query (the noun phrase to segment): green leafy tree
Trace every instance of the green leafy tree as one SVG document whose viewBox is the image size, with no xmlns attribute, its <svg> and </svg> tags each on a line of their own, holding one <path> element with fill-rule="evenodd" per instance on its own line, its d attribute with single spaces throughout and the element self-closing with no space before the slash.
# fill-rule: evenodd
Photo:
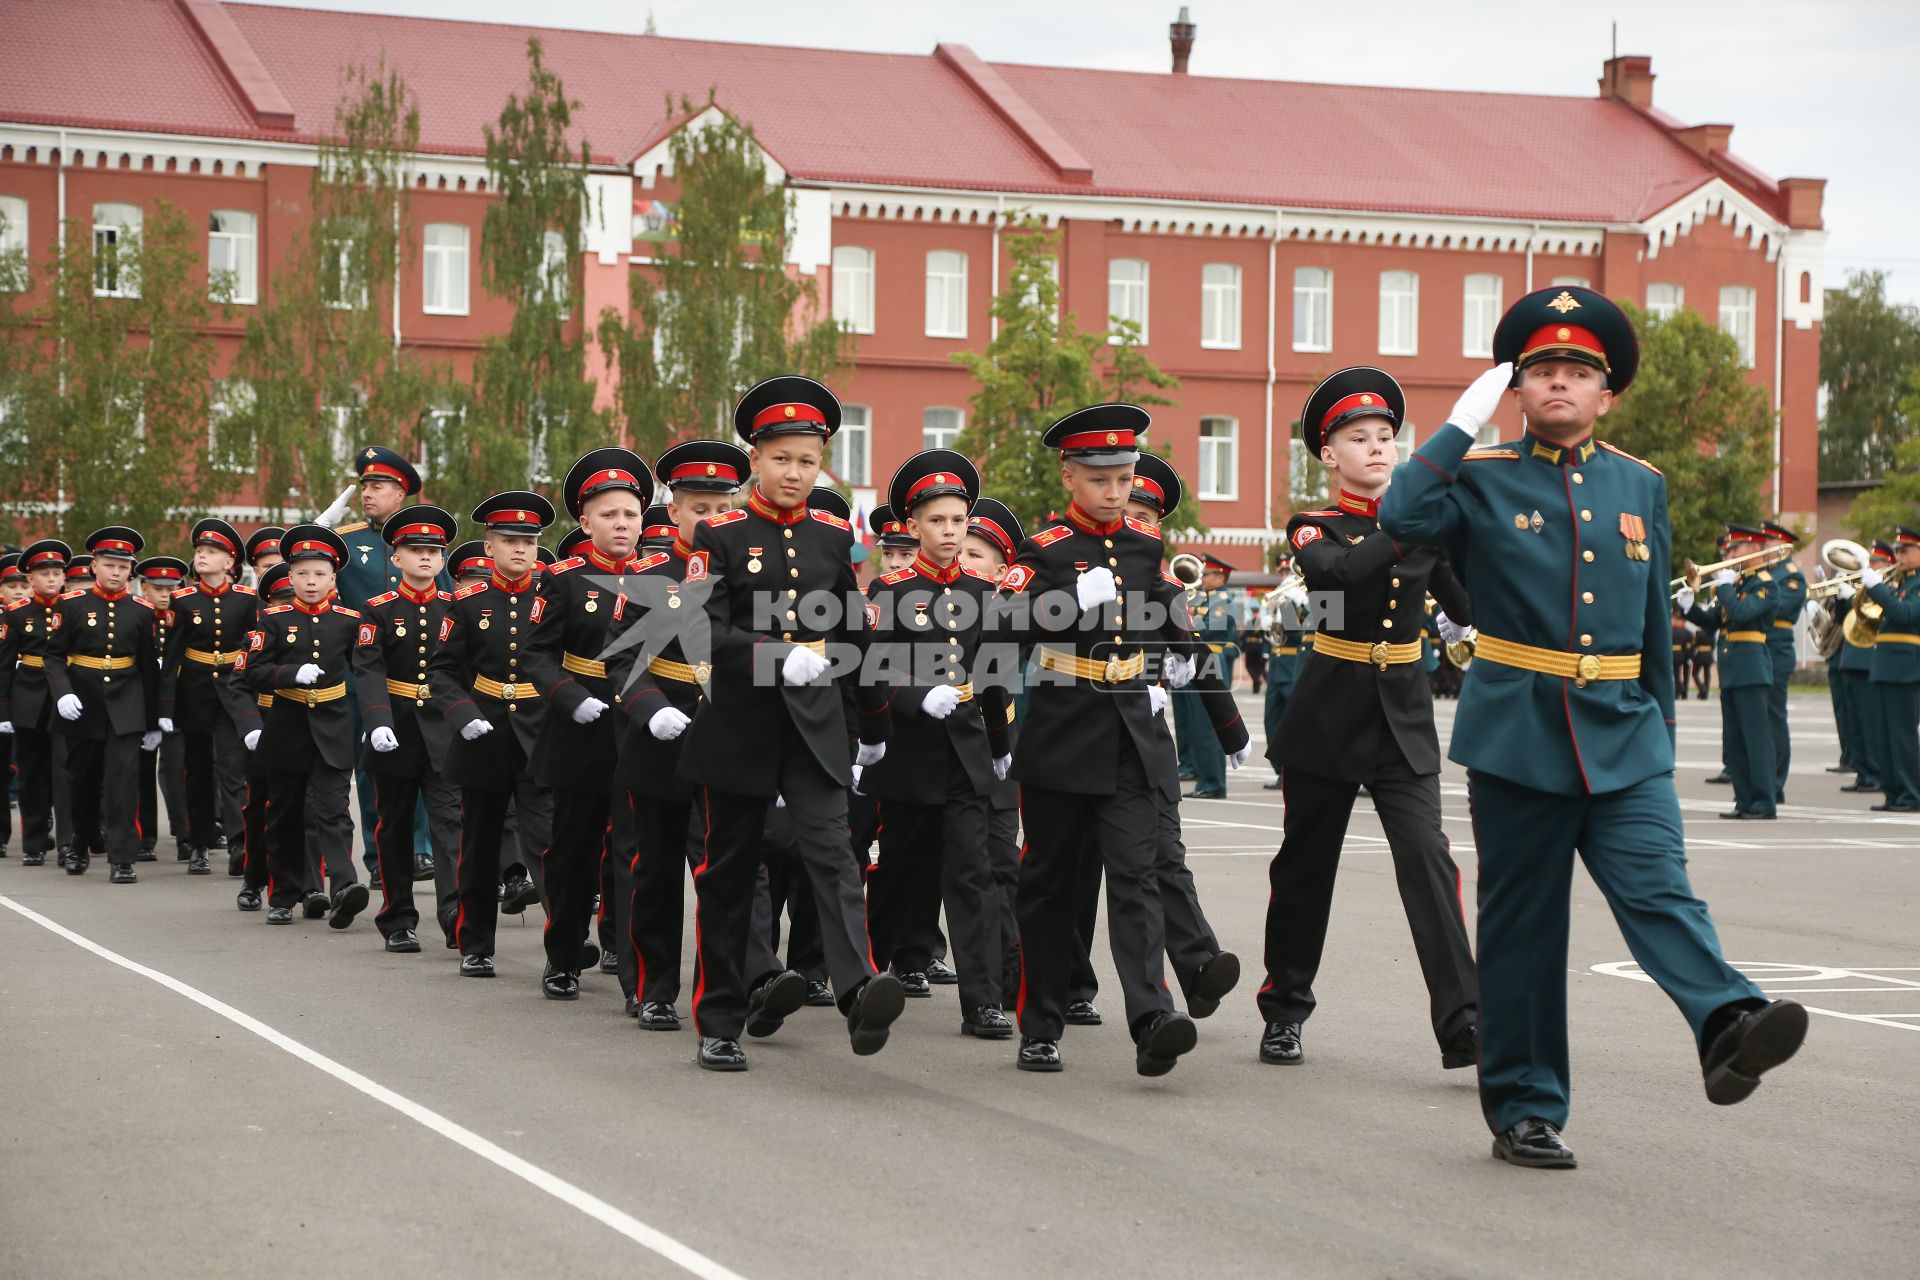
<svg viewBox="0 0 1920 1280">
<path fill-rule="evenodd" d="M 1850 507 L 1846 520 L 1849 531 L 1863 544 L 1888 536 L 1896 526 L 1920 527 L 1920 435 L 1903 439 L 1893 448 L 1881 487 L 1863 492 Z M 1896 411 L 1908 422 L 1920 422 L 1920 368 L 1909 372 Z"/>
<path fill-rule="evenodd" d="M 1920 367 L 1920 308 L 1887 300 L 1885 271 L 1853 272 L 1843 290 L 1828 290 L 1821 336 L 1821 381 L 1828 395 L 1820 433 L 1819 476 L 1822 481 L 1870 480 L 1888 473 L 1897 448 L 1914 436 L 1920 417 L 1907 399 L 1912 376 Z"/>
<path fill-rule="evenodd" d="M 761 150 L 751 128 L 719 113 L 701 127 L 681 128 L 670 147 L 681 190 L 676 215 L 677 242 L 663 247 L 651 270 L 633 275 L 630 320 L 609 309 L 602 313 L 598 336 L 619 375 L 619 410 L 629 445 L 649 457 L 678 439 L 706 435 L 729 436 L 731 407 L 741 392 L 764 377 L 795 372 L 829 381 L 845 360 L 846 338 L 837 325 L 822 316 L 818 289 L 785 269 L 792 219 L 792 200 L 784 188 L 769 185 Z M 684 100 L 668 108 L 690 122 L 708 109 Z"/>
</svg>

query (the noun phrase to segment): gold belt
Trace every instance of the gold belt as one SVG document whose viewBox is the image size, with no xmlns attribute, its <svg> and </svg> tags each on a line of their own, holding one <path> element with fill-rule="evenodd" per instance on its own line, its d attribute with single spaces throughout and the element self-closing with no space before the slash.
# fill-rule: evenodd
<svg viewBox="0 0 1920 1280">
<path fill-rule="evenodd" d="M 1354 641 L 1317 632 L 1313 643 L 1315 651 L 1340 660 L 1371 664 L 1383 671 L 1389 666 L 1416 663 L 1421 660 L 1421 645 L 1419 641 L 1400 643 Z"/>
<path fill-rule="evenodd" d="M 570 653 L 564 653 L 562 663 L 563 669 L 580 675 L 603 679 L 607 678 L 606 666 L 604 662 L 583 657 Z"/>
<path fill-rule="evenodd" d="M 1209 642 L 1207 646 L 1210 651 L 1217 654 L 1224 652 L 1224 644 Z"/>
<path fill-rule="evenodd" d="M 972 701 L 976 693 L 970 681 L 953 687 L 958 695 L 961 703 Z"/>
<path fill-rule="evenodd" d="M 655 655 L 648 661 L 648 670 L 653 674 L 682 683 L 704 685 L 711 676 L 711 665 L 706 663 L 694 665 L 669 660 Z"/>
<path fill-rule="evenodd" d="M 184 652 L 187 659 L 198 664 L 213 666 L 224 666 L 233 664 L 238 656 L 238 651 L 210 651 L 187 647 Z"/>
<path fill-rule="evenodd" d="M 92 670 L 116 671 L 134 668 L 136 664 L 134 657 L 117 657 L 99 658 L 82 655 L 68 655 L 66 661 L 70 665 Z"/>
<path fill-rule="evenodd" d="M 1598 680 L 1632 680 L 1640 677 L 1642 661 L 1641 654 L 1609 655 L 1577 654 L 1516 643 L 1483 633 L 1478 634 L 1475 644 L 1475 657 L 1488 662 L 1572 680 L 1578 689 Z"/>
<path fill-rule="evenodd" d="M 423 702 L 432 696 L 429 685 L 425 681 L 415 684 L 388 678 L 385 683 L 388 692 L 400 697 L 410 697 Z"/>
<path fill-rule="evenodd" d="M 1784 619 L 1775 619 L 1772 624 L 1775 629 L 1782 629 L 1791 630 L 1795 625 L 1793 621 Z"/>
<path fill-rule="evenodd" d="M 531 683 L 524 681 L 502 683 L 482 676 L 476 676 L 473 685 L 475 691 L 510 703 L 518 700 L 538 698 L 539 692 Z"/>
<path fill-rule="evenodd" d="M 1145 668 L 1145 653 L 1139 652 L 1126 659 L 1114 656 L 1102 661 L 1083 658 L 1076 655 L 1040 646 L 1038 651 L 1040 666 L 1098 683 L 1115 684 L 1141 676 Z"/>
<path fill-rule="evenodd" d="M 18 659 L 21 665 L 36 668 L 44 668 L 44 659 L 41 655 L 21 654 Z"/>
<path fill-rule="evenodd" d="M 797 646 L 809 649 L 818 654 L 825 656 L 826 648 L 826 643 L 824 639 L 814 639 L 816 640 L 793 641 L 787 642 Z"/>
<path fill-rule="evenodd" d="M 263 709 L 270 707 L 273 700 L 271 696 L 267 694 L 257 694 L 256 699 L 257 705 Z"/>
<path fill-rule="evenodd" d="M 1299 652 L 1299 647 L 1295 646 L 1285 646 L 1277 648 L 1273 651 L 1276 656 L 1283 656 L 1294 655 Z"/>
<path fill-rule="evenodd" d="M 274 691 L 276 696 L 291 701 L 301 703 L 309 707 L 345 698 L 347 689 L 343 682 L 321 688 L 281 688 Z"/>
<path fill-rule="evenodd" d="M 1765 632 L 1756 630 L 1744 630 L 1740 631 L 1731 631 L 1723 633 L 1723 638 L 1728 642 L 1742 642 L 1765 643 L 1768 638 Z"/>
<path fill-rule="evenodd" d="M 1920 635 L 1916 635 L 1900 633 L 1890 633 L 1882 631 L 1877 635 L 1878 642 L 1890 642 L 1899 644 L 1920 645 Z"/>
</svg>

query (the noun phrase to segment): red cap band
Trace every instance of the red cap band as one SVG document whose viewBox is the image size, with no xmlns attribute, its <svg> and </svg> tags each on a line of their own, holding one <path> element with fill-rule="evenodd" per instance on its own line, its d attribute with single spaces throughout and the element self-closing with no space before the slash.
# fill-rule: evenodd
<svg viewBox="0 0 1920 1280">
<path fill-rule="evenodd" d="M 495 567 L 495 561 L 489 556 L 470 556 L 454 565 L 453 572 L 457 574 L 463 574 L 477 569 L 492 572 Z"/>
<path fill-rule="evenodd" d="M 486 520 L 487 525 L 531 524 L 536 525 L 541 523 L 535 513 L 525 510 L 502 510 L 488 513 Z"/>
<path fill-rule="evenodd" d="M 396 542 L 400 538 L 423 535 L 443 540 L 446 535 L 444 529 L 439 525 L 427 523 L 404 526 L 396 531 L 391 535 Z"/>
<path fill-rule="evenodd" d="M 91 548 L 96 554 L 103 553 L 121 553 L 127 555 L 134 555 L 136 550 L 132 543 L 116 539 L 104 539 L 99 541 Z"/>
<path fill-rule="evenodd" d="M 1337 418 L 1350 412 L 1361 410 L 1378 410 L 1381 416 L 1391 417 L 1391 413 L 1384 398 L 1372 392 L 1361 392 L 1344 397 L 1331 406 L 1323 416 L 1320 426 L 1323 431 Z"/>
<path fill-rule="evenodd" d="M 1542 327 L 1531 336 L 1516 361 L 1517 365 L 1525 364 L 1533 357 L 1546 355 L 1556 351 L 1575 351 L 1599 361 L 1602 368 L 1611 371 L 1604 345 L 1590 330 L 1577 325 L 1555 324 Z"/>
<path fill-rule="evenodd" d="M 311 551 L 319 551 L 331 560 L 335 559 L 334 549 L 327 543 L 315 540 L 304 540 L 294 544 L 289 551 L 293 554 L 298 554 Z"/>
<path fill-rule="evenodd" d="M 1002 548 L 1010 556 L 1014 550 L 1012 538 L 1000 525 L 986 517 L 975 516 L 969 520 L 969 531 L 982 533 Z"/>
<path fill-rule="evenodd" d="M 605 486 L 618 484 L 632 487 L 637 490 L 640 486 L 636 478 L 625 470 L 609 469 L 594 473 L 581 482 L 578 493 L 583 495 L 591 490 Z"/>
<path fill-rule="evenodd" d="M 1061 450 L 1106 448 L 1129 449 L 1135 448 L 1135 433 L 1130 430 L 1096 431 L 1071 434 L 1061 440 L 1059 446 Z"/>
<path fill-rule="evenodd" d="M 396 468 L 382 462 L 373 462 L 362 468 L 361 475 L 363 479 L 368 476 L 375 476 L 389 478 L 399 482 L 404 486 L 409 482 L 405 474 Z"/>
<path fill-rule="evenodd" d="M 217 531 L 211 530 L 202 530 L 195 540 L 196 545 L 207 543 L 213 543 L 226 549 L 231 553 L 237 553 L 237 549 L 231 541 Z"/>
<path fill-rule="evenodd" d="M 669 524 L 643 526 L 642 538 L 662 538 L 677 537 L 678 533 L 677 525 Z"/>
<path fill-rule="evenodd" d="M 906 495 L 906 506 L 911 507 L 918 495 L 931 489 L 945 487 L 957 487 L 964 490 L 965 486 L 957 474 L 942 472 L 936 472 L 923 477 L 911 485 Z"/>
<path fill-rule="evenodd" d="M 723 479 L 736 483 L 740 483 L 740 478 L 735 468 L 727 464 L 708 462 L 695 462 L 676 467 L 668 478 L 669 482 L 686 479 Z"/>
<path fill-rule="evenodd" d="M 43 562 L 51 561 L 57 564 L 65 565 L 65 558 L 57 551 L 48 550 L 39 553 L 26 562 L 26 567 L 31 568 L 37 567 Z"/>
<path fill-rule="evenodd" d="M 179 580 L 184 576 L 181 571 L 170 566 L 151 568 L 142 574 L 143 578 L 161 580 Z"/>
<path fill-rule="evenodd" d="M 1895 538 L 1896 545 L 1920 545 L 1920 537 L 1910 532 L 1902 530 L 1896 533 Z"/>
<path fill-rule="evenodd" d="M 1156 506 L 1164 507 L 1165 499 L 1165 494 L 1162 488 L 1158 483 L 1143 475 L 1135 474 L 1133 482 L 1135 489 L 1141 491 L 1152 499 Z"/>
<path fill-rule="evenodd" d="M 771 405 L 757 413 L 752 422 L 752 428 L 756 432 L 765 427 L 776 424 L 807 423 L 825 426 L 826 422 L 824 414 L 816 407 L 810 404 L 794 402 Z"/>
</svg>

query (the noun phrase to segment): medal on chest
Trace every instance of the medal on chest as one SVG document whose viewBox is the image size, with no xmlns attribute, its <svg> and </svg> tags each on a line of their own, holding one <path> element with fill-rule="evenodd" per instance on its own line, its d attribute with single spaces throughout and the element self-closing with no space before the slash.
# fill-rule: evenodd
<svg viewBox="0 0 1920 1280">
<path fill-rule="evenodd" d="M 194 625 L 198 626 L 203 624 L 203 616 L 199 613 L 192 614 L 192 621 Z"/>
<path fill-rule="evenodd" d="M 1629 560 L 1644 561 L 1650 560 L 1650 553 L 1646 541 L 1646 531 L 1643 518 L 1635 514 L 1621 513 L 1619 526 L 1624 542 L 1624 554 Z"/>
<path fill-rule="evenodd" d="M 597 598 L 601 592 L 589 589 L 586 593 L 586 599 L 583 605 L 583 611 L 590 614 L 598 611 L 599 606 Z"/>
<path fill-rule="evenodd" d="M 394 633 L 396 637 L 404 638 L 407 634 L 407 629 L 403 621 L 396 621 L 394 628 Z"/>
<path fill-rule="evenodd" d="M 930 624 L 925 611 L 929 606 L 925 603 L 917 603 L 913 605 L 915 612 L 913 621 L 916 626 L 926 626 Z"/>
<path fill-rule="evenodd" d="M 299 631 L 297 627 L 289 627 L 286 634 L 286 643 L 290 645 L 297 643 L 299 638 Z"/>
<path fill-rule="evenodd" d="M 678 593 L 678 585 L 669 585 L 667 589 L 668 595 L 666 603 L 667 607 L 676 609 L 682 607 L 682 601 Z"/>
<path fill-rule="evenodd" d="M 760 558 L 763 553 L 763 548 L 757 547 L 749 547 L 749 559 L 747 563 L 747 570 L 752 573 L 760 573 L 764 565 Z"/>
<path fill-rule="evenodd" d="M 488 630 L 491 624 L 490 619 L 491 609 L 482 609 L 480 619 L 478 623 L 478 629 L 482 631 Z"/>
<path fill-rule="evenodd" d="M 87 625 L 90 627 L 96 627 L 98 623 L 97 613 L 93 612 L 89 612 L 87 616 Z"/>
</svg>

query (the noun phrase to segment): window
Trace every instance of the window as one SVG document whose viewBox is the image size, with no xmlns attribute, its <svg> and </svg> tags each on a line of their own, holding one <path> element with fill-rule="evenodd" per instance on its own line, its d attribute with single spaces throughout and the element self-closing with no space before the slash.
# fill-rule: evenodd
<svg viewBox="0 0 1920 1280">
<path fill-rule="evenodd" d="M 1199 498 L 1211 500 L 1231 500 L 1237 497 L 1237 421 L 1231 418 L 1219 417 L 1203 417 L 1200 422 L 1199 445 L 1198 492 Z"/>
<path fill-rule="evenodd" d="M 94 206 L 93 215 L 95 295 L 112 297 L 137 297 L 139 293 L 137 242 L 142 226 L 142 210 L 136 206 L 118 203 L 103 203 Z"/>
<path fill-rule="evenodd" d="M 832 258 L 832 318 L 847 332 L 871 335 L 874 331 L 874 254 L 872 250 L 856 246 L 835 246 Z M 929 332 L 932 332 L 932 266 L 929 262 Z"/>
<path fill-rule="evenodd" d="M 967 337 L 967 255 L 960 251 L 930 251 L 926 258 L 926 306 L 925 333 L 932 337 L 963 338 Z"/>
<path fill-rule="evenodd" d="M 1405 271 L 1384 271 L 1380 277 L 1379 352 L 1383 355 L 1416 355 L 1418 348 L 1418 278 L 1416 273 Z"/>
<path fill-rule="evenodd" d="M 210 400 L 208 445 L 211 464 L 220 469 L 230 471 L 251 470 L 251 459 L 247 457 L 247 425 L 244 419 L 254 407 L 255 395 L 253 388 L 244 381 L 231 379 L 214 384 Z"/>
<path fill-rule="evenodd" d="M 469 230 L 465 225 L 438 223 L 428 225 L 425 230 L 423 310 L 430 314 L 464 315 L 468 313 L 468 258 Z"/>
<path fill-rule="evenodd" d="M 0 195 L 0 291 L 21 291 L 27 287 L 28 243 L 28 208 L 25 200 L 18 197 Z"/>
<path fill-rule="evenodd" d="M 566 307 L 570 272 L 570 264 L 565 234 L 555 230 L 543 232 L 542 245 L 541 281 L 534 294 L 541 300 L 551 299 L 557 306 Z"/>
<path fill-rule="evenodd" d="M 1719 328 L 1734 339 L 1739 348 L 1742 360 L 1749 367 L 1753 367 L 1755 355 L 1755 290 L 1742 286 L 1725 286 L 1720 289 L 1719 308 Z"/>
<path fill-rule="evenodd" d="M 322 303 L 329 308 L 347 310 L 364 308 L 368 301 L 368 267 L 360 238 L 348 227 L 329 222 L 315 231 Z"/>
<path fill-rule="evenodd" d="M 323 405 L 321 413 L 325 423 L 328 463 L 335 465 L 347 464 L 357 446 L 364 420 L 365 393 L 356 389 L 345 397 L 345 403 L 334 403 Z"/>
<path fill-rule="evenodd" d="M 871 484 L 871 411 L 868 406 L 842 405 L 840 428 L 833 438 L 832 473 L 843 483 L 851 487 L 863 487 Z"/>
<path fill-rule="evenodd" d="M 1318 267 L 1301 267 L 1294 271 L 1294 307 L 1293 350 L 1309 352 L 1326 352 L 1331 350 L 1332 271 Z"/>
<path fill-rule="evenodd" d="M 1241 346 L 1241 268 L 1230 264 L 1206 264 L 1202 273 L 1202 326 L 1201 345 L 1206 348 L 1237 349 Z"/>
<path fill-rule="evenodd" d="M 1585 276 L 1555 276 L 1549 282 L 1551 286 L 1574 286 L 1586 288 L 1591 288 L 1590 279 Z"/>
<path fill-rule="evenodd" d="M 257 302 L 256 217 L 248 212 L 220 210 L 210 214 L 208 259 L 210 294 L 217 300 L 237 304 L 251 305 Z"/>
<path fill-rule="evenodd" d="M 1136 329 L 1134 341 L 1143 346 L 1148 342 L 1148 290 L 1149 268 L 1143 259 L 1110 259 L 1109 268 L 1109 323 L 1130 322 Z"/>
<path fill-rule="evenodd" d="M 1673 283 L 1653 282 L 1647 286 L 1646 306 L 1650 315 L 1663 320 L 1672 318 L 1684 304 L 1684 294 L 1682 286 Z"/>
<path fill-rule="evenodd" d="M 963 413 L 959 408 L 933 407 L 925 410 L 923 416 L 923 449 L 945 448 L 950 449 L 954 447 L 963 427 Z"/>
<path fill-rule="evenodd" d="M 1469 357 L 1491 358 L 1493 335 L 1501 314 L 1503 280 L 1498 274 L 1474 273 L 1466 276 L 1464 286 L 1462 354 Z"/>
<path fill-rule="evenodd" d="M 1411 459 L 1416 445 L 1413 425 L 1410 419 L 1403 419 L 1402 425 L 1395 437 L 1398 463 L 1405 463 Z"/>
<path fill-rule="evenodd" d="M 1054 309 L 1057 314 L 1059 299 L 1059 258 L 1050 256 L 1045 259 L 1045 273 L 1053 288 Z M 1031 309 L 1039 309 L 1042 305 L 1042 289 L 1037 278 L 1029 277 L 1029 283 L 1023 294 L 1024 305 Z M 1054 320 L 1056 316 L 1048 316 L 1048 320 Z"/>
</svg>

